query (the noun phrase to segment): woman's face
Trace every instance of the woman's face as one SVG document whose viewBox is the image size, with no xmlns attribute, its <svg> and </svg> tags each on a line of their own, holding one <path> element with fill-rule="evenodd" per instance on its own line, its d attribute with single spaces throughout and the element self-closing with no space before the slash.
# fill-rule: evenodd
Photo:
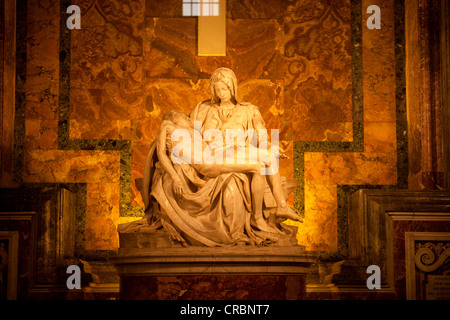
<svg viewBox="0 0 450 320">
<path fill-rule="evenodd" d="M 217 82 L 215 85 L 215 91 L 221 102 L 226 102 L 231 100 L 232 96 L 231 90 L 229 88 L 225 83 L 221 82 Z"/>
</svg>

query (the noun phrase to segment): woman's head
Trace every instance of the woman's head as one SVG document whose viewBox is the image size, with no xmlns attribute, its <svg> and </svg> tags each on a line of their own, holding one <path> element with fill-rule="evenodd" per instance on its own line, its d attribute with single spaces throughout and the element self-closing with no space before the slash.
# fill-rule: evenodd
<svg viewBox="0 0 450 320">
<path fill-rule="evenodd" d="M 189 117 L 183 112 L 179 110 L 172 110 L 168 112 L 162 117 L 162 121 L 170 121 L 177 124 L 190 127 L 191 126 L 191 122 Z"/>
<path fill-rule="evenodd" d="M 237 95 L 237 81 L 236 77 L 234 73 L 231 69 L 225 68 L 220 68 L 215 70 L 212 75 L 210 81 L 210 87 L 213 104 L 221 101 L 221 97 L 223 98 L 227 98 L 234 103 L 238 102 Z M 229 93 L 230 94 L 226 94 L 227 88 Z"/>
</svg>

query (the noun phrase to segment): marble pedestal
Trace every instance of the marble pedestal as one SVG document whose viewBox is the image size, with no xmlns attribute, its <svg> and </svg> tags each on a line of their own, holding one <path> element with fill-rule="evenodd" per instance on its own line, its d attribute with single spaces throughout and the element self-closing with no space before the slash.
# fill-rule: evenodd
<svg viewBox="0 0 450 320">
<path fill-rule="evenodd" d="M 305 292 L 305 278 L 310 266 L 316 260 L 313 256 L 306 254 L 303 246 L 288 246 L 258 247 L 244 246 L 222 247 L 166 247 L 140 248 L 124 243 L 119 250 L 118 255 L 110 258 L 111 263 L 115 266 L 120 277 L 120 299 L 128 300 L 149 299 L 155 300 L 178 299 L 229 299 L 234 300 L 257 299 L 301 299 Z M 146 238 L 145 234 L 141 234 L 136 238 Z"/>
</svg>

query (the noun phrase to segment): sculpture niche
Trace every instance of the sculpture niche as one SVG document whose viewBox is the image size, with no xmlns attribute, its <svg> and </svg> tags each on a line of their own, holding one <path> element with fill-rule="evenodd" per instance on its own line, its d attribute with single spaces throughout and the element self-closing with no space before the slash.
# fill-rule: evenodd
<svg viewBox="0 0 450 320">
<path fill-rule="evenodd" d="M 151 144 L 144 171 L 144 176 L 140 189 L 145 205 L 145 216 L 139 221 L 119 225 L 118 230 L 122 240 L 137 233 L 144 234 L 149 241 L 141 247 L 209 246 L 207 247 L 240 245 L 261 246 L 293 246 L 297 244 L 296 236 L 297 227 L 281 223 L 288 219 L 301 222 L 301 218 L 287 205 L 286 200 L 289 194 L 295 190 L 297 184 L 296 180 L 283 177 L 278 173 L 278 157 L 286 157 L 276 142 L 267 143 L 267 131 L 262 117 L 257 107 L 249 103 L 240 101 L 237 96 L 237 81 L 233 70 L 219 67 L 212 75 L 210 81 L 211 99 L 197 104 L 188 116 L 180 111 L 171 111 L 163 116 L 157 137 Z"/>
</svg>

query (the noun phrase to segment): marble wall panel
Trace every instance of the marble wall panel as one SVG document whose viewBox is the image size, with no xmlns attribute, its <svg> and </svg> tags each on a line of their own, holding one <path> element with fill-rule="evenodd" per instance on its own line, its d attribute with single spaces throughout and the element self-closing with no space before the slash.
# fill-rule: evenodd
<svg viewBox="0 0 450 320">
<path fill-rule="evenodd" d="M 285 155 L 289 158 L 285 159 L 279 159 L 279 171 L 282 176 L 290 178 L 294 178 L 294 168 L 293 161 L 294 157 L 293 150 L 293 143 L 294 142 L 290 141 L 281 140 L 280 143 L 280 147 L 285 151 Z"/>
<path fill-rule="evenodd" d="M 238 95 L 240 100 L 250 102 L 258 107 L 268 130 L 273 129 L 279 130 L 279 134 L 280 140 L 292 141 L 292 128 L 291 123 L 287 118 L 286 120 L 284 105 L 284 90 L 283 81 L 261 80 L 251 80 L 241 81 L 239 84 Z"/>
<path fill-rule="evenodd" d="M 206 74 L 201 72 L 198 68 L 195 62 L 196 48 L 196 36 L 197 20 L 194 18 L 156 18 L 145 18 L 145 38 L 144 49 L 145 61 L 144 70 L 146 78 L 207 78 Z"/>
<path fill-rule="evenodd" d="M 32 1 L 27 1 L 27 9 L 29 13 L 27 17 L 26 58 L 26 75 L 25 114 L 24 147 L 26 151 L 24 165 L 24 180 L 45 181 L 44 176 L 52 175 L 52 166 L 37 164 L 40 160 L 38 155 L 30 156 L 30 151 L 45 150 L 51 153 L 57 149 L 58 121 L 59 91 L 59 3 Z M 46 168 L 46 173 L 38 172 Z"/>
<path fill-rule="evenodd" d="M 295 141 L 322 141 L 327 139 L 344 141 L 352 138 L 351 127 L 344 124 L 352 120 L 352 102 L 351 46 L 350 1 L 298 1 L 290 5 L 285 16 L 284 30 L 285 34 L 285 101 L 287 112 L 293 121 Z M 315 121 L 318 125 L 308 126 Z"/>
<path fill-rule="evenodd" d="M 337 251 L 337 186 L 330 184 L 326 185 L 313 182 L 305 183 L 305 215 L 302 222 L 298 226 L 298 233 L 297 238 L 299 243 L 306 244 L 307 250 L 333 252 Z"/>
<path fill-rule="evenodd" d="M 26 53 L 27 59 L 26 71 L 27 75 L 26 84 L 26 108 L 25 112 L 28 119 L 36 119 L 57 120 L 58 105 L 59 75 L 58 71 L 59 21 L 59 5 L 51 5 L 48 3 L 41 3 L 38 1 L 29 1 L 27 7 L 30 12 L 27 23 L 27 49 Z"/>
<path fill-rule="evenodd" d="M 397 147 L 396 144 L 396 122 L 366 122 L 364 126 L 365 150 L 367 152 L 396 152 Z"/>
<path fill-rule="evenodd" d="M 86 10 L 83 15 L 83 27 L 79 30 L 71 30 L 72 47 L 71 84 L 76 87 L 103 88 L 135 89 L 140 86 L 142 75 L 143 27 L 143 0 L 139 1 L 97 1 Z"/>
<path fill-rule="evenodd" d="M 348 141 L 353 139 L 352 128 L 349 124 L 352 120 L 351 95 L 351 85 L 345 90 L 340 89 L 334 90 L 332 81 L 326 81 L 324 76 L 321 74 L 317 80 L 312 77 L 305 81 L 297 85 L 295 90 L 290 89 L 288 85 L 285 95 L 287 113 L 292 120 L 294 140 L 301 141 L 328 141 Z"/>
<path fill-rule="evenodd" d="M 70 119 L 70 126 L 69 130 L 71 138 L 76 139 L 105 139 L 128 140 L 132 139 L 132 133 L 131 124 L 132 120 L 122 120 L 100 119 Z M 96 130 L 92 130 L 93 127 Z"/>
<path fill-rule="evenodd" d="M 122 91 L 118 88 L 102 89 L 84 89 L 74 88 L 71 91 L 72 98 L 77 93 L 77 97 L 71 101 L 71 113 L 74 119 L 80 119 L 85 120 L 91 118 L 91 121 L 99 119 L 114 120 L 120 120 L 139 119 L 144 117 L 144 103 L 142 88 L 139 93 L 135 91 L 129 92 Z M 88 103 L 83 103 L 83 100 Z"/>
<path fill-rule="evenodd" d="M 258 20 L 248 19 L 242 19 L 230 20 L 227 21 L 227 54 L 231 60 L 231 67 L 239 80 L 266 78 L 264 79 L 282 80 L 284 77 L 284 66 L 283 51 L 284 35 L 282 25 L 277 20 L 271 19 Z"/>
<path fill-rule="evenodd" d="M 116 183 L 91 183 L 87 185 L 86 204 L 87 208 L 86 213 L 86 233 L 85 231 L 86 250 L 113 250 L 118 247 L 119 240 L 118 238 L 117 227 L 119 216 L 119 203 L 120 185 Z"/>
<path fill-rule="evenodd" d="M 315 153 L 305 153 L 304 159 L 305 199 L 304 223 L 299 225 L 298 236 L 299 243 L 306 245 L 307 250 L 331 252 L 338 250 L 338 233 L 337 214 L 338 204 L 337 185 L 395 185 L 397 181 L 397 158 L 396 153 Z"/>
<path fill-rule="evenodd" d="M 364 76 L 363 80 L 364 102 L 364 121 L 369 122 L 395 122 L 396 118 L 395 97 L 395 78 L 394 74 L 395 70 L 394 23 L 394 9 L 392 4 L 392 0 L 386 0 L 378 2 L 383 15 L 381 29 L 373 29 L 363 28 L 362 34 L 364 39 L 363 44 L 363 70 Z M 369 1 L 363 0 L 363 8 L 373 4 Z M 369 15 L 365 14 L 364 17 Z"/>
<path fill-rule="evenodd" d="M 391 153 L 305 153 L 305 181 L 313 182 L 317 184 L 332 185 L 392 185 L 396 184 L 396 171 L 397 159 L 395 154 Z"/>
<path fill-rule="evenodd" d="M 58 143 L 58 132 L 57 134 L 58 120 L 49 120 L 27 119 L 25 123 L 26 136 L 25 139 L 25 148 L 31 150 L 41 149 L 42 150 L 53 150 L 57 149 Z"/>
<path fill-rule="evenodd" d="M 25 160 L 27 164 L 24 171 L 24 182 L 31 183 L 59 183 L 63 182 L 68 183 L 105 182 L 118 183 L 120 174 L 119 160 L 119 156 L 118 152 L 102 151 L 87 151 L 83 150 L 75 151 L 49 150 L 30 150 L 27 154 Z"/>
<path fill-rule="evenodd" d="M 145 87 L 146 101 L 146 113 L 144 118 L 152 117 L 155 118 L 160 118 L 167 112 L 171 110 L 177 109 L 189 114 L 196 104 L 209 98 L 210 98 L 209 84 L 209 80 L 201 79 L 195 82 L 190 79 L 163 79 L 147 79 L 144 86 Z M 157 136 L 154 134 L 153 138 Z"/>
<path fill-rule="evenodd" d="M 282 19 L 283 18 L 288 7 L 294 1 L 286 0 L 268 0 L 263 2 L 255 0 L 227 0 L 227 17 L 231 19 Z"/>
<path fill-rule="evenodd" d="M 145 8 L 145 17 L 182 17 L 182 1 L 176 0 L 163 0 L 165 1 L 157 0 L 146 0 L 145 3 L 146 7 Z"/>
<path fill-rule="evenodd" d="M 82 29 L 71 31 L 71 65 L 70 69 L 71 99 L 70 113 L 71 121 L 70 126 L 71 138 L 100 139 L 129 139 L 131 135 L 130 120 L 144 118 L 144 103 L 142 83 L 143 77 L 143 37 L 144 1 L 96 1 L 78 3 L 84 10 L 82 17 Z"/>
</svg>

